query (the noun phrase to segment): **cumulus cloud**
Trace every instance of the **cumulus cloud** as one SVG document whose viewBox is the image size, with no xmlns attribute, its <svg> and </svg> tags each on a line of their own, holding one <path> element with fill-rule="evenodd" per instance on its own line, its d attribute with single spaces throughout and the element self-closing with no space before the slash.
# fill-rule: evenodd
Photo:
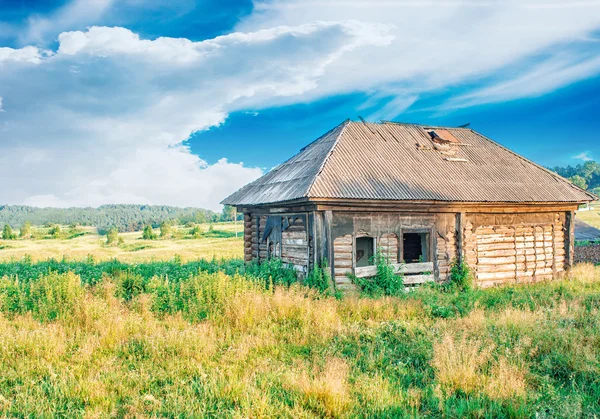
<svg viewBox="0 0 600 419">
<path fill-rule="evenodd" d="M 28 46 L 23 48 L 17 49 L 6 47 L 0 47 L 0 66 L 4 63 L 16 63 L 23 62 L 21 63 L 39 64 L 44 57 L 51 55 L 51 52 L 38 49 L 38 47 Z"/>
<path fill-rule="evenodd" d="M 145 40 L 125 28 L 92 27 L 88 30 L 61 33 L 57 53 L 40 56 L 38 61 L 23 60 L 8 66 L 0 75 L 0 94 L 4 97 L 0 149 L 0 180 L 10 179 L 3 191 L 3 201 L 53 206 L 96 205 L 108 202 L 131 202 L 198 206 L 219 209 L 218 202 L 228 194 L 261 174 L 261 170 L 223 159 L 210 165 L 192 153 L 183 143 L 193 133 L 221 124 L 229 113 L 250 105 L 258 107 L 274 97 L 301 95 L 315 87 L 329 65 L 348 51 L 364 45 L 386 45 L 390 40 L 385 26 L 346 22 L 328 23 L 323 22 L 291 27 L 285 26 L 245 33 L 236 33 L 201 42 L 168 38 Z"/>
<path fill-rule="evenodd" d="M 50 16 L 31 18 L 22 38 L 35 45 L 51 45 L 56 38 L 59 45 L 50 52 L 35 46 L 0 48 L 0 180 L 3 202 L 43 205 L 96 205 L 112 201 L 203 206 L 218 209 L 218 200 L 261 174 L 261 170 L 225 160 L 210 164 L 190 152 L 184 142 L 191 134 L 221 124 L 231 112 L 302 102 L 350 92 L 365 92 L 380 109 L 368 117 L 390 119 L 418 104 L 422 95 L 459 88 L 461 92 L 435 108 L 447 110 L 543 94 L 600 72 L 600 45 L 594 35 L 600 27 L 599 5 L 594 0 L 569 3 L 547 0 L 436 1 L 276 0 L 256 1 L 253 13 L 241 21 L 232 33 L 199 42 L 172 38 L 144 39 L 126 28 L 94 26 L 80 30 L 99 21 L 118 4 L 113 0 L 74 0 Z M 122 0 L 126 3 L 143 4 L 137 0 Z"/>
</svg>

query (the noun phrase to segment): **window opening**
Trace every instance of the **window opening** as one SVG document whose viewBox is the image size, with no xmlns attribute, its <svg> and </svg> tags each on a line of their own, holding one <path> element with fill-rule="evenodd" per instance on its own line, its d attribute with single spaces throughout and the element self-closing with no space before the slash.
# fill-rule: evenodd
<svg viewBox="0 0 600 419">
<path fill-rule="evenodd" d="M 373 266 L 373 261 L 375 242 L 372 237 L 356 237 L 355 254 L 355 259 L 356 267 Z"/>
<path fill-rule="evenodd" d="M 403 259 L 405 263 L 409 263 L 428 262 L 429 256 L 429 233 L 403 233 Z"/>
</svg>

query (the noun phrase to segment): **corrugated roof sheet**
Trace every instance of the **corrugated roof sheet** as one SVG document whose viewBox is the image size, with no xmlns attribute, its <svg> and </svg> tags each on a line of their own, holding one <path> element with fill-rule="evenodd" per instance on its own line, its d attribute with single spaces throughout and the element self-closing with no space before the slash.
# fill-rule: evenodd
<svg viewBox="0 0 600 419">
<path fill-rule="evenodd" d="M 409 124 L 389 123 L 367 123 L 346 121 L 303 149 L 294 157 L 225 199 L 222 203 L 232 205 L 253 205 L 268 204 L 304 198 L 480 202 L 583 202 L 593 200 L 594 196 L 578 188 L 563 178 L 537 165 L 468 128 L 433 127 Z M 460 142 L 453 145 L 451 158 L 436 146 L 428 132 L 436 128 L 446 130 Z"/>
<path fill-rule="evenodd" d="M 245 186 L 224 200 L 222 204 L 235 205 L 253 205 L 286 201 L 306 197 L 309 189 L 327 157 L 348 121 L 347 120 L 304 148 L 297 154 L 255 181 Z"/>
</svg>

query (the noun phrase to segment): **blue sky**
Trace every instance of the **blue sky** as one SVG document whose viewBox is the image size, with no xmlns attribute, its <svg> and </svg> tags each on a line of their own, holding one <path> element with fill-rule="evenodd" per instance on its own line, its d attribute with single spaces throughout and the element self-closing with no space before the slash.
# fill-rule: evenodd
<svg viewBox="0 0 600 419">
<path fill-rule="evenodd" d="M 199 206 L 218 209 L 220 199 L 297 152 L 302 147 L 347 118 L 383 119 L 454 126 L 470 122 L 471 127 L 545 166 L 577 164 L 589 159 L 600 159 L 600 147 L 594 133 L 600 114 L 600 2 L 585 1 L 569 4 L 557 1 L 483 1 L 431 2 L 328 0 L 318 2 L 294 0 L 227 1 L 157 0 L 150 3 L 140 0 L 0 0 L 0 177 L 4 203 L 45 206 L 98 205 L 105 203 L 141 203 Z"/>
</svg>

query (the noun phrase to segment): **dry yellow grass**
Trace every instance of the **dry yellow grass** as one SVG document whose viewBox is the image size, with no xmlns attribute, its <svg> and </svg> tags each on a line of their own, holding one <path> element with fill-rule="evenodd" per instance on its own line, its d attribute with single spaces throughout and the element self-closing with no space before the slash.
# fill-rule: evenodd
<svg viewBox="0 0 600 419">
<path fill-rule="evenodd" d="M 142 232 L 122 233 L 118 235 L 125 241 L 120 246 L 106 246 L 106 236 L 97 235 L 94 228 L 81 227 L 87 234 L 72 239 L 0 240 L 0 261 L 9 261 L 13 259 L 20 259 L 27 255 L 31 256 L 34 261 L 45 260 L 50 258 L 59 259 L 65 257 L 70 260 L 82 260 L 91 255 L 98 261 L 107 260 L 116 258 L 124 262 L 141 262 L 155 260 L 169 260 L 178 254 L 184 261 L 200 259 L 241 258 L 243 254 L 243 224 L 238 222 L 236 226 L 234 223 L 220 223 L 214 224 L 215 231 L 221 231 L 233 234 L 237 229 L 238 237 L 212 237 L 146 240 L 141 239 Z M 202 231 L 207 231 L 209 226 L 205 224 L 201 225 Z"/>
<path fill-rule="evenodd" d="M 0 281 L 0 415 L 12 417 L 164 417 L 292 418 L 403 417 L 532 417 L 541 410 L 549 417 L 564 417 L 575 411 L 581 416 L 596 411 L 593 386 L 598 373 L 598 358 L 600 269 L 588 266 L 576 268 L 588 278 L 518 287 L 505 293 L 502 289 L 479 291 L 469 297 L 480 303 L 463 316 L 441 319 L 428 316 L 427 305 L 450 303 L 451 294 L 416 291 L 406 298 L 364 299 L 338 299 L 319 296 L 299 286 L 267 290 L 240 277 L 217 274 L 199 274 L 197 287 L 210 287 L 210 299 L 204 301 L 209 315 L 190 320 L 188 312 L 157 311 L 154 304 L 161 294 L 141 293 L 128 302 L 116 296 L 119 284 L 108 278 L 93 287 L 81 287 L 73 274 L 58 277 L 71 307 L 51 321 L 7 309 L 10 294 Z M 566 375 L 563 381 L 548 378 L 557 364 Z M 535 307 L 512 305 L 525 297 L 535 299 Z M 539 382 L 554 386 L 547 396 Z M 48 304 L 58 301 L 50 293 Z M 200 301 L 199 294 L 188 302 Z"/>
<path fill-rule="evenodd" d="M 494 399 L 498 398 L 507 400 L 526 395 L 527 386 L 523 370 L 517 366 L 510 363 L 507 358 L 501 355 L 496 359 L 492 356 L 495 346 L 492 341 L 477 339 L 469 339 L 464 336 L 459 337 L 455 334 L 447 333 L 442 340 L 434 345 L 434 357 L 432 363 L 436 370 L 442 395 L 453 394 L 460 390 L 468 395 L 482 394 Z"/>
</svg>

